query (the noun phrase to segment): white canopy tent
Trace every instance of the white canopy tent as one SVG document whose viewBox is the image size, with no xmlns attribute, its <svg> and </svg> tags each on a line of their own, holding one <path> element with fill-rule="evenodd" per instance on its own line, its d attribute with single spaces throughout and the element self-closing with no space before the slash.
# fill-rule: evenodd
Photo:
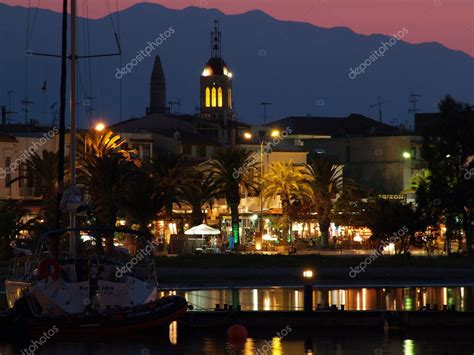
<svg viewBox="0 0 474 355">
<path fill-rule="evenodd" d="M 202 224 L 197 226 L 193 227 L 186 231 L 185 232 L 186 235 L 202 235 L 200 236 L 207 235 L 218 235 L 222 233 L 217 229 L 211 227 L 205 224 Z"/>
<path fill-rule="evenodd" d="M 205 224 L 201 224 L 201 225 L 196 226 L 189 229 L 189 230 L 185 231 L 185 234 L 191 236 L 201 236 L 201 243 L 200 247 L 203 247 L 204 241 L 204 235 L 218 235 L 222 233 L 217 229 L 211 227 Z M 216 250 L 216 247 L 212 249 Z M 195 242 L 192 244 L 195 245 Z M 198 250 L 198 248 L 195 249 Z"/>
</svg>

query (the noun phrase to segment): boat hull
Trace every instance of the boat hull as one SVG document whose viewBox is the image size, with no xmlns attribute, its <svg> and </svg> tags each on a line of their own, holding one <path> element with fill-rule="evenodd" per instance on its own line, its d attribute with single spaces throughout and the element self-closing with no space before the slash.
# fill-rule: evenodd
<svg viewBox="0 0 474 355">
<path fill-rule="evenodd" d="M 31 282 L 17 281 L 5 281 L 8 307 L 12 308 L 17 300 L 21 298 L 26 290 L 37 299 L 42 309 L 42 314 L 58 316 L 68 314 L 73 314 L 82 313 L 85 308 L 89 303 L 89 282 L 68 283 L 61 280 L 54 281 L 51 277 L 45 280 Z M 112 307 L 127 307 L 145 304 L 155 301 L 157 293 L 157 287 L 151 283 L 137 280 L 130 280 L 124 283 L 111 282 L 99 280 L 98 285 L 97 298 L 99 310 L 104 311 Z"/>
<path fill-rule="evenodd" d="M 179 296 L 169 296 L 149 304 L 130 308 L 97 316 L 75 316 L 49 317 L 39 317 L 31 318 L 26 321 L 26 328 L 30 337 L 37 337 L 53 329 L 57 330 L 54 337 L 82 337 L 111 336 L 116 337 L 117 335 L 128 336 L 146 333 L 152 331 L 165 327 L 185 314 L 187 310 L 187 303 L 185 299 Z"/>
</svg>

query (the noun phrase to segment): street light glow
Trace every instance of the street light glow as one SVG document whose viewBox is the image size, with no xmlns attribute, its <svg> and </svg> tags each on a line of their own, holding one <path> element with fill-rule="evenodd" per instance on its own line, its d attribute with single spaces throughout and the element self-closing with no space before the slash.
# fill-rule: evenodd
<svg viewBox="0 0 474 355">
<path fill-rule="evenodd" d="M 271 135 L 271 137 L 276 138 L 280 136 L 280 131 L 278 130 L 272 130 Z"/>
<path fill-rule="evenodd" d="M 248 132 L 245 132 L 243 136 L 244 138 L 244 139 L 248 140 L 252 139 L 253 136 L 252 133 Z"/>
<path fill-rule="evenodd" d="M 105 125 L 103 122 L 100 122 L 96 124 L 94 129 L 99 132 L 104 130 L 106 126 Z"/>
<path fill-rule="evenodd" d="M 406 151 L 404 151 L 402 155 L 403 155 L 403 158 L 408 159 L 412 157 L 411 153 L 410 153 Z"/>
<path fill-rule="evenodd" d="M 312 279 L 313 277 L 313 270 L 308 269 L 303 271 L 303 277 L 306 279 Z"/>
</svg>

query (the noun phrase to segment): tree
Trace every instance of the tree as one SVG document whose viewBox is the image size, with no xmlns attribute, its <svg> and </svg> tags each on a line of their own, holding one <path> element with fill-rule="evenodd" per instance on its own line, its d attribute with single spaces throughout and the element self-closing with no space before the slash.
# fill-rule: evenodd
<svg viewBox="0 0 474 355">
<path fill-rule="evenodd" d="M 321 245 L 324 249 L 328 247 L 329 229 L 331 220 L 332 200 L 337 198 L 337 194 L 342 193 L 344 184 L 343 183 L 342 166 L 340 165 L 333 164 L 316 154 L 315 158 L 311 163 L 306 165 L 309 176 L 307 182 L 312 189 L 321 233 Z"/>
<path fill-rule="evenodd" d="M 371 199 L 373 201 L 372 193 L 359 186 L 355 182 L 351 182 L 345 185 L 344 191 L 336 201 L 334 205 L 334 209 L 331 218 L 333 222 L 339 225 L 345 225 L 360 228 L 367 227 L 369 219 L 367 211 L 368 211 Z"/>
<path fill-rule="evenodd" d="M 78 155 L 82 160 L 87 159 L 87 157 L 102 157 L 115 154 L 119 154 L 128 160 L 132 160 L 131 154 L 137 151 L 123 149 L 126 142 L 119 134 L 117 134 L 110 130 L 102 131 L 90 130 L 83 136 L 78 137 L 79 144 L 77 146 Z"/>
<path fill-rule="evenodd" d="M 253 153 L 243 148 L 231 148 L 219 151 L 207 164 L 206 172 L 213 174 L 214 184 L 217 193 L 224 195 L 231 212 L 233 238 L 232 243 L 238 245 L 240 241 L 239 230 L 239 213 L 238 209 L 241 198 L 240 190 L 245 189 L 252 194 L 258 192 L 258 183 L 253 179 L 249 173 L 255 169 L 257 162 L 253 157 Z"/>
<path fill-rule="evenodd" d="M 203 220 L 202 208 L 207 204 L 212 208 L 212 201 L 216 195 L 214 186 L 213 185 L 213 178 L 212 174 L 208 174 L 207 173 L 194 169 L 189 171 L 181 188 L 183 200 L 189 204 L 192 208 L 191 219 L 191 224 L 194 226 L 201 224 Z"/>
<path fill-rule="evenodd" d="M 122 202 L 122 209 L 126 214 L 130 223 L 134 223 L 139 225 L 140 230 L 144 232 L 148 235 L 150 234 L 148 226 L 156 217 L 163 207 L 163 203 L 161 191 L 156 189 L 156 186 L 153 179 L 150 175 L 149 172 L 143 169 L 139 170 L 137 170 L 133 176 L 133 181 L 125 186 Z"/>
<path fill-rule="evenodd" d="M 79 149 L 78 184 L 83 187 L 86 193 L 89 197 L 89 202 L 92 208 L 98 224 L 103 227 L 111 229 L 115 227 L 117 215 L 119 208 L 123 203 L 123 196 L 128 184 L 132 182 L 137 171 L 135 167 L 141 163 L 132 159 L 128 151 L 121 149 L 125 141 L 118 135 L 110 131 L 102 133 L 94 132 L 87 133 L 81 144 Z M 105 235 L 106 243 L 106 253 L 113 253 L 113 235 Z"/>
<path fill-rule="evenodd" d="M 44 228 L 49 229 L 54 227 L 56 222 L 56 208 L 57 182 L 59 158 L 59 153 L 43 150 L 40 156 L 37 152 L 29 156 L 26 164 L 19 169 L 19 176 L 10 181 L 10 185 L 20 180 L 29 179 L 33 179 L 35 182 L 35 188 L 37 193 L 42 197 L 41 201 L 40 218 L 44 220 L 43 224 Z"/>
<path fill-rule="evenodd" d="M 462 229 L 466 237 L 467 254 L 472 257 L 472 229 L 474 202 L 474 177 L 470 173 L 474 167 L 474 113 L 472 106 L 456 101 L 451 96 L 447 96 L 439 103 L 440 118 L 436 121 L 423 132 L 422 158 L 427 162 L 427 168 L 429 172 L 425 174 L 425 179 L 419 183 L 416 193 L 417 201 L 420 212 L 423 216 L 435 219 L 437 223 L 444 222 L 446 226 L 446 237 L 447 251 L 450 252 L 450 242 L 455 233 L 456 229 Z M 456 225 L 459 220 L 459 228 Z"/>
<path fill-rule="evenodd" d="M 152 158 L 150 168 L 150 174 L 153 179 L 156 190 L 160 192 L 160 197 L 164 207 L 165 221 L 165 233 L 169 239 L 169 226 L 173 219 L 173 204 L 179 204 L 181 199 L 183 182 L 185 178 L 186 171 L 183 157 L 184 156 L 172 153 L 164 152 L 156 155 Z"/>
<path fill-rule="evenodd" d="M 397 253 L 407 252 L 409 248 L 414 242 L 415 231 L 419 229 L 417 216 L 411 204 L 403 204 L 397 201 L 392 201 L 381 199 L 376 199 L 369 202 L 367 210 L 367 226 L 372 232 L 372 239 L 378 242 L 378 246 L 383 242 L 399 243 L 400 247 Z"/>
<path fill-rule="evenodd" d="M 9 259 L 12 255 L 12 251 L 10 244 L 18 235 L 23 228 L 23 224 L 22 219 L 27 215 L 27 210 L 23 208 L 16 202 L 11 200 L 7 201 L 1 201 L 0 204 L 0 259 Z"/>
<path fill-rule="evenodd" d="M 273 199 L 279 196 L 281 201 L 283 217 L 283 231 L 284 241 L 291 241 L 291 228 L 290 213 L 292 205 L 300 205 L 303 200 L 312 196 L 312 192 L 310 188 L 306 183 L 307 176 L 303 168 L 295 166 L 290 161 L 286 164 L 281 162 L 276 162 L 271 165 L 268 172 L 264 175 L 262 194 L 265 199 Z"/>
</svg>

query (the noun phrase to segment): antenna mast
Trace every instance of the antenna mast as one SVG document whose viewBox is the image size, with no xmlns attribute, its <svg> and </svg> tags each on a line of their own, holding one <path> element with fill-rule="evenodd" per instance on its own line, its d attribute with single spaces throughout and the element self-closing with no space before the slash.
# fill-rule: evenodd
<svg viewBox="0 0 474 355">
<path fill-rule="evenodd" d="M 382 123 L 382 105 L 386 103 L 388 103 L 391 101 L 383 101 L 382 103 L 380 95 L 379 97 L 378 95 L 378 103 L 376 104 L 370 105 L 370 108 L 378 107 L 379 115 L 379 122 Z"/>
<path fill-rule="evenodd" d="M 421 101 L 416 98 L 421 97 L 423 96 L 415 93 L 412 93 L 411 92 L 409 101 L 412 106 L 413 107 L 409 108 L 408 112 L 413 113 L 413 118 L 415 119 L 416 114 L 419 110 L 417 108 L 417 102 Z"/>
<path fill-rule="evenodd" d="M 267 108 L 266 110 L 267 106 L 269 106 L 273 104 L 269 102 L 261 102 L 261 104 L 263 107 L 263 114 L 264 124 L 268 123 L 267 122 Z"/>
<path fill-rule="evenodd" d="M 173 106 L 175 105 L 177 106 L 177 110 L 176 114 L 179 114 L 180 112 L 180 99 L 176 100 L 178 101 L 169 101 L 168 103 L 170 106 L 170 112 L 172 115 L 173 111 Z"/>
</svg>

